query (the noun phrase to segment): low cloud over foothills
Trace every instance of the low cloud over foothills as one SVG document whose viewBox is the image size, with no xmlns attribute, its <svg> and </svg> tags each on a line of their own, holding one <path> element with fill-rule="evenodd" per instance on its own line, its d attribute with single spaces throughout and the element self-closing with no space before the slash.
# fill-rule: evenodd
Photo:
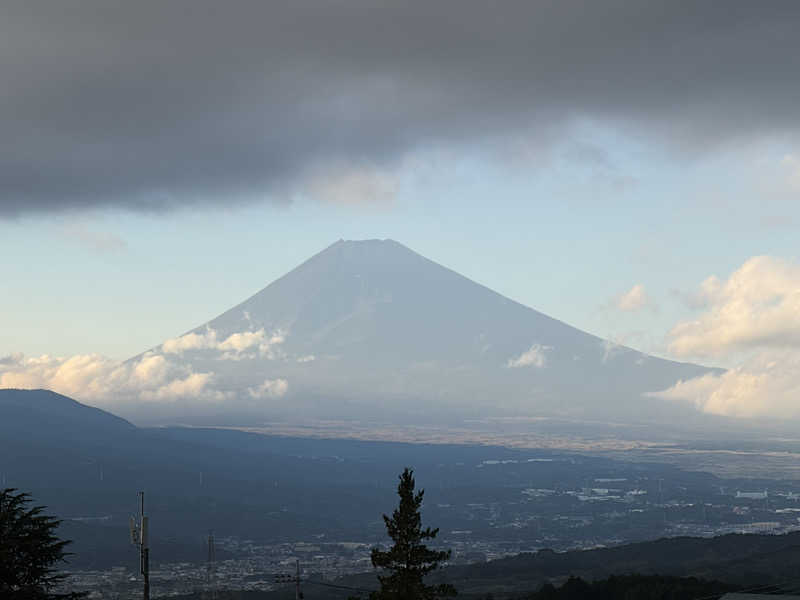
<svg viewBox="0 0 800 600">
<path fill-rule="evenodd" d="M 342 404 L 343 378 L 363 375 L 357 394 L 381 381 L 389 405 L 433 389 L 435 371 L 471 390 L 470 369 L 513 400 L 485 399 L 508 413 L 528 414 L 554 406 L 548 377 L 600 385 L 587 371 L 623 359 L 643 368 L 653 356 L 720 369 L 635 387 L 641 399 L 744 420 L 800 419 L 800 258 L 796 245 L 800 216 L 800 112 L 797 108 L 800 10 L 796 2 L 507 2 L 499 6 L 470 0 L 426 5 L 361 2 L 262 4 L 247 2 L 86 2 L 68 8 L 47 2 L 11 1 L 0 8 L 0 76 L 8 83 L 0 101 L 0 121 L 9 143 L 0 147 L 0 250 L 8 260 L 0 284 L 0 387 L 49 388 L 98 406 L 219 412 L 225 407 L 275 407 L 301 396 Z M 600 338 L 585 349 L 539 335 L 475 331 L 425 330 L 414 315 L 406 315 L 404 330 L 374 327 L 376 313 L 391 314 L 398 297 L 355 271 L 341 291 L 341 304 L 309 316 L 275 304 L 221 326 L 203 323 L 341 238 L 392 238 L 504 295 Z M 451 339 L 450 360 L 402 337 L 410 332 Z M 371 371 L 378 357 L 347 352 L 380 338 L 380 370 Z"/>
<path fill-rule="evenodd" d="M 283 340 L 282 336 L 275 334 L 266 339 L 263 330 L 233 334 L 218 342 L 214 331 L 210 329 L 204 334 L 190 333 L 184 336 L 168 340 L 159 348 L 127 361 L 119 361 L 95 354 L 66 357 L 41 356 L 27 357 L 19 352 L 0 359 L 0 387 L 25 389 L 38 388 L 50 389 L 110 409 L 132 402 L 184 402 L 181 408 L 191 410 L 193 402 L 222 402 L 232 400 L 236 395 L 234 391 L 220 389 L 216 384 L 214 371 L 194 372 L 191 366 L 179 360 L 185 352 L 202 350 L 215 355 L 213 360 L 225 361 L 259 358 L 266 360 L 285 359 L 276 348 Z M 267 379 L 258 386 L 244 389 L 249 399 L 259 400 L 278 398 L 286 394 L 288 384 L 285 379 Z M 297 357 L 301 361 L 308 357 Z"/>
<path fill-rule="evenodd" d="M 701 410 L 716 414 L 741 417 L 770 416 L 795 418 L 800 416 L 800 404 L 797 399 L 800 384 L 800 265 L 771 257 L 761 256 L 750 259 L 724 280 L 712 275 L 702 282 L 696 294 L 696 303 L 703 308 L 694 320 L 677 323 L 669 332 L 669 350 L 675 357 L 709 361 L 721 361 L 734 367 L 723 374 L 707 375 L 677 384 L 659 395 L 665 398 L 691 401 Z"/>
</svg>

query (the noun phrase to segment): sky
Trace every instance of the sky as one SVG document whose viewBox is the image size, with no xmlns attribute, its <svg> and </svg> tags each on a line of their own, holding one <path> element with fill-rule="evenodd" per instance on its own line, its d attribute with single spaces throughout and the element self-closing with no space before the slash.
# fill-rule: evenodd
<svg viewBox="0 0 800 600">
<path fill-rule="evenodd" d="M 800 258 L 797 247 L 800 218 L 800 83 L 798 77 L 800 6 L 795 2 L 499 2 L 379 3 L 350 0 L 286 3 L 183 1 L 53 3 L 11 0 L 0 7 L 0 124 L 5 142 L 0 149 L 0 361 L 96 354 L 113 361 L 126 359 L 209 320 L 339 239 L 390 238 L 515 300 L 596 335 L 661 356 L 730 368 L 728 377 L 671 390 L 704 410 L 738 415 L 795 413 L 792 395 L 800 386 Z"/>
</svg>

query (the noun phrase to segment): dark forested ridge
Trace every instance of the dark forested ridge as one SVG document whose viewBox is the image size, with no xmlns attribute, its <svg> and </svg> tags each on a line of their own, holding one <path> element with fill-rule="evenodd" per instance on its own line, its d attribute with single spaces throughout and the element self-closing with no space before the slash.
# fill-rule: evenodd
<svg viewBox="0 0 800 600">
<path fill-rule="evenodd" d="M 621 576 L 612 576 L 606 579 L 588 582 L 580 578 L 571 577 L 558 588 L 550 583 L 544 585 L 536 592 L 523 596 L 524 600 L 693 600 L 699 598 L 710 600 L 717 598 L 728 592 L 739 590 L 739 586 L 716 581 L 707 581 L 693 577 L 687 578 L 652 575 L 625 575 Z"/>
<path fill-rule="evenodd" d="M 580 577 L 588 581 L 605 578 L 617 574 L 637 574 L 681 576 L 692 576 L 745 586 L 794 582 L 800 587 L 796 566 L 800 563 L 800 532 L 783 535 L 728 535 L 712 538 L 672 538 L 608 548 L 560 553 L 546 550 L 535 553 L 529 553 L 485 563 L 451 567 L 447 569 L 444 576 L 466 588 L 514 592 L 535 590 L 547 581 L 561 581 L 571 576 Z"/>
<path fill-rule="evenodd" d="M 546 550 L 483 563 L 449 567 L 439 576 L 444 580 L 453 583 L 462 595 L 483 596 L 487 594 L 511 596 L 528 594 L 547 583 L 561 584 L 571 577 L 579 577 L 586 581 L 602 580 L 614 575 L 626 575 L 630 574 L 701 578 L 708 581 L 720 581 L 733 586 L 747 587 L 768 585 L 800 587 L 797 566 L 800 562 L 800 532 L 781 536 L 757 535 L 728 535 L 715 538 L 671 538 L 610 548 L 559 553 Z"/>
<path fill-rule="evenodd" d="M 430 578 L 432 582 L 448 582 L 455 586 L 461 598 L 485 599 L 489 595 L 495 598 L 524 598 L 528 600 L 619 600 L 643 599 L 676 600 L 715 597 L 729 591 L 757 588 L 762 593 L 783 593 L 800 588 L 797 566 L 800 562 L 800 532 L 781 536 L 757 535 L 729 535 L 716 538 L 675 538 L 602 549 L 558 553 L 546 550 L 483 563 L 448 567 Z M 342 589 L 327 587 L 313 581 L 304 582 L 307 599 L 344 600 L 361 589 L 376 589 L 377 583 L 375 571 L 336 580 Z M 233 591 L 221 598 L 257 600 L 291 600 L 293 589 L 246 595 Z"/>
</svg>

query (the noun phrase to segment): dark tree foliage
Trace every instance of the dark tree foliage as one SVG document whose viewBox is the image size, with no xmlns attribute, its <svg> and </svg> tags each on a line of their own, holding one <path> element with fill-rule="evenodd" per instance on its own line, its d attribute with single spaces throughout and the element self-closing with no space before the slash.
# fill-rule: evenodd
<svg viewBox="0 0 800 600">
<path fill-rule="evenodd" d="M 64 549 L 70 542 L 58 538 L 54 533 L 60 523 L 59 519 L 43 514 L 44 506 L 29 506 L 31 496 L 11 488 L 0 490 L 0 598 L 7 600 L 46 600 L 58 598 L 81 599 L 85 594 L 57 594 L 52 591 L 66 576 L 57 572 L 55 566 L 64 561 L 67 554 Z"/>
<path fill-rule="evenodd" d="M 381 589 L 371 594 L 371 600 L 432 600 L 436 598 L 455 596 L 457 591 L 451 584 L 425 585 L 424 576 L 438 568 L 440 563 L 449 559 L 450 551 L 437 551 L 429 549 L 424 542 L 435 538 L 439 529 L 422 528 L 420 510 L 423 500 L 424 490 L 415 493 L 415 482 L 412 470 L 406 468 L 399 478 L 400 480 L 397 491 L 401 501 L 390 517 L 383 515 L 388 534 L 394 543 L 388 551 L 382 551 L 376 548 L 372 550 L 371 559 L 374 567 L 384 569 L 388 574 L 378 576 Z"/>
</svg>

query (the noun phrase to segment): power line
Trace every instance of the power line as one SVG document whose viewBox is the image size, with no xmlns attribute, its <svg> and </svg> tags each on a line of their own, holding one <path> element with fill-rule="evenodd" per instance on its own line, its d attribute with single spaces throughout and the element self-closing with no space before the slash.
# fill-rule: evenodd
<svg viewBox="0 0 800 600">
<path fill-rule="evenodd" d="M 339 584 L 329 583 L 324 581 L 305 579 L 300 579 L 299 566 L 299 560 L 296 564 L 296 575 L 282 574 L 278 574 L 274 575 L 275 583 L 279 584 L 283 583 L 285 584 L 294 583 L 296 586 L 298 598 L 302 596 L 299 591 L 299 587 L 300 583 L 320 586 L 338 589 L 369 593 L 377 591 L 375 590 Z"/>
<path fill-rule="evenodd" d="M 350 586 L 329 583 L 320 581 L 310 580 L 305 580 L 304 583 L 333 588 L 340 589 L 363 592 L 370 593 L 378 591 L 362 588 Z"/>
</svg>

